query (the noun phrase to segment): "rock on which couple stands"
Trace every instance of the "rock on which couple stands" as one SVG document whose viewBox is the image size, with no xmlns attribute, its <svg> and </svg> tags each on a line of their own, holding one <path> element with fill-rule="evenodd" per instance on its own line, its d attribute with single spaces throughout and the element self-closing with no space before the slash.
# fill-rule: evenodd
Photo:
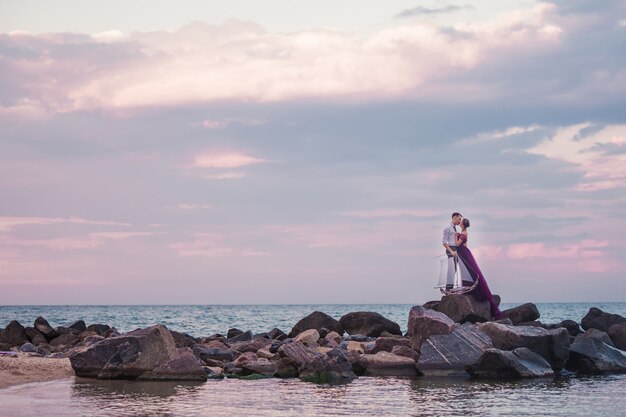
<svg viewBox="0 0 626 417">
<path fill-rule="evenodd" d="M 554 370 L 559 370 L 563 368 L 567 359 L 570 345 L 570 339 L 569 334 L 565 328 L 549 329 L 545 329 L 541 327 L 529 326 L 514 326 L 491 322 L 479 325 L 480 330 L 490 336 L 493 342 L 493 347 L 504 350 L 512 350 L 519 347 L 526 347 L 540 355 L 549 362 Z"/>
<path fill-rule="evenodd" d="M 34 328 L 36 329 L 44 335 L 49 342 L 51 340 L 60 335 L 55 329 L 51 327 L 47 320 L 40 316 L 34 321 Z"/>
<path fill-rule="evenodd" d="M 289 333 L 289 337 L 294 337 L 306 330 L 311 329 L 319 330 L 323 328 L 336 332 L 341 335 L 345 332 L 340 322 L 325 313 L 318 311 L 314 311 L 297 322 Z"/>
<path fill-rule="evenodd" d="M 624 324 L 616 324 L 611 326 L 608 331 L 608 333 L 616 348 L 626 351 L 626 323 Z"/>
<path fill-rule="evenodd" d="M 522 346 L 511 351 L 507 351 L 494 348 L 487 349 L 480 358 L 477 363 L 467 367 L 467 372 L 473 377 L 478 378 L 513 379 L 547 377 L 554 377 L 554 372 L 549 363 L 540 355 Z"/>
<path fill-rule="evenodd" d="M 5 344 L 11 346 L 20 346 L 29 341 L 29 339 L 24 327 L 18 322 L 18 321 L 14 320 L 9 323 L 0 336 L 0 343 Z"/>
<path fill-rule="evenodd" d="M 162 325 L 156 325 L 143 329 L 139 329 L 120 336 L 108 338 L 96 343 L 83 351 L 73 353 L 70 357 L 70 362 L 77 376 L 104 379 L 150 379 L 150 374 L 145 374 L 155 370 L 171 373 L 168 379 L 175 379 L 184 380 L 190 371 L 187 367 L 183 374 L 175 375 L 172 370 L 177 368 L 183 360 L 179 360 L 168 365 L 168 362 L 178 359 L 181 355 L 176 349 L 174 340 L 166 327 Z M 185 363 L 190 366 L 192 362 L 186 359 Z M 155 379 L 163 379 L 161 376 Z M 193 380 L 197 380 L 194 375 Z"/>
<path fill-rule="evenodd" d="M 490 305 L 488 301 L 480 302 L 476 301 L 471 294 L 450 294 L 448 295 L 444 295 L 437 307 L 437 311 L 441 312 L 451 318 L 455 322 L 460 323 L 471 322 L 469 323 L 485 322 L 491 320 Z"/>
<path fill-rule="evenodd" d="M 604 334 L 587 330 L 586 332 L 577 336 L 571 346 L 569 358 L 567 364 L 567 368 L 582 374 L 622 373 L 626 373 L 626 356 L 624 352 L 606 343 L 606 339 Z"/>
<path fill-rule="evenodd" d="M 462 325 L 456 324 L 452 332 L 448 334 L 434 334 L 422 343 L 417 368 L 423 375 L 444 376 L 466 376 L 465 367 L 476 363 L 485 351 L 493 346 L 490 337 L 480 330 L 475 324 L 466 323 Z"/>
<path fill-rule="evenodd" d="M 455 329 L 455 323 L 449 317 L 442 313 L 437 311 L 425 308 L 421 306 L 413 306 L 409 312 L 407 336 L 411 342 L 411 347 L 419 353 L 423 342 L 428 339 L 431 335 L 444 334 L 449 334 Z"/>
<path fill-rule="evenodd" d="M 359 334 L 371 337 L 378 337 L 384 331 L 397 335 L 402 335 L 399 325 L 392 321 L 375 312 L 361 311 L 348 313 L 342 316 L 339 321 L 341 325 L 347 333 L 351 335 L 355 334 Z"/>
<path fill-rule="evenodd" d="M 626 318 L 617 314 L 607 313 L 598 308 L 592 307 L 589 311 L 581 321 L 582 329 L 587 330 L 593 328 L 606 332 L 612 325 L 619 324 L 626 324 Z"/>
<path fill-rule="evenodd" d="M 502 311 L 502 318 L 507 318 L 511 320 L 513 324 L 517 325 L 525 322 L 529 322 L 537 320 L 540 316 L 539 310 L 535 304 L 531 303 L 526 303 L 519 306 L 509 309 Z"/>
<path fill-rule="evenodd" d="M 365 375 L 378 376 L 415 376 L 418 374 L 415 360 L 409 357 L 397 355 L 386 351 L 380 351 L 374 354 L 365 354 L 360 357 L 359 360 L 360 365 L 364 368 Z"/>
</svg>

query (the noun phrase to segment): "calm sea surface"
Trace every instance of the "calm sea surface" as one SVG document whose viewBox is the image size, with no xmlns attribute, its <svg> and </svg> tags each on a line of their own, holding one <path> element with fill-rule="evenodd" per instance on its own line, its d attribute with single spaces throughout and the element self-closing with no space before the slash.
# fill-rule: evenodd
<svg viewBox="0 0 626 417">
<path fill-rule="evenodd" d="M 238 416 L 412 416 L 626 416 L 626 374 L 595 377 L 561 377 L 554 379 L 503 382 L 442 378 L 361 377 L 346 385 L 319 385 L 296 380 L 268 379 L 249 381 L 235 379 L 213 380 L 203 383 L 140 382 L 132 381 L 96 381 L 77 378 L 16 386 L 0 390 L 0 416 L 208 416 L 215 417 Z M 375 311 L 399 323 L 404 332 L 410 305 L 220 305 L 216 306 L 0 306 L 0 327 L 15 319 L 28 326 L 40 315 L 46 318 L 53 326 L 67 324 L 80 318 L 90 323 L 106 323 L 125 331 L 159 322 L 173 329 L 199 336 L 222 333 L 231 327 L 261 332 L 277 326 L 287 332 L 300 318 L 317 309 L 337 318 L 350 311 Z M 593 305 L 606 311 L 626 316 L 626 303 L 549 303 L 538 305 L 543 323 L 555 323 L 565 319 L 580 320 Z M 502 308 L 512 307 L 503 303 Z"/>
</svg>

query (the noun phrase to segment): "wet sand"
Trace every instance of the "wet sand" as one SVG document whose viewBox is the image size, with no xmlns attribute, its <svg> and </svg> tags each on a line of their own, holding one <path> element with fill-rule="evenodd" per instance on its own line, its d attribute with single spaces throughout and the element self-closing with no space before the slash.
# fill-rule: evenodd
<svg viewBox="0 0 626 417">
<path fill-rule="evenodd" d="M 0 389 L 15 385 L 34 382 L 40 382 L 74 377 L 75 373 L 71 367 L 69 359 L 57 359 L 27 356 L 27 354 L 20 353 L 18 357 L 0 356 Z"/>
</svg>

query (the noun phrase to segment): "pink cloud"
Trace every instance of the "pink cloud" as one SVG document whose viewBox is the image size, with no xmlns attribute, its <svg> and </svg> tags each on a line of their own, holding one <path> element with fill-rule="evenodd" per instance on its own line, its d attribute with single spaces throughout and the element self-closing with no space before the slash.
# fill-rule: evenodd
<svg viewBox="0 0 626 417">
<path fill-rule="evenodd" d="M 78 217 L 61 218 L 57 217 L 0 217 L 0 231 L 7 231 L 17 226 L 24 225 L 48 225 L 58 223 L 86 224 L 93 225 L 127 226 L 131 226 L 130 224 L 110 221 L 102 221 L 86 219 Z"/>
<path fill-rule="evenodd" d="M 198 155 L 194 158 L 193 166 L 199 168 L 238 168 L 243 166 L 254 165 L 269 162 L 268 160 L 254 157 L 235 152 L 230 152 L 228 153 L 209 153 Z"/>
<path fill-rule="evenodd" d="M 339 215 L 348 217 L 369 218 L 401 217 L 431 217 L 441 214 L 433 210 L 422 210 L 400 209 L 389 208 L 391 209 L 362 210 L 340 212 Z"/>
</svg>

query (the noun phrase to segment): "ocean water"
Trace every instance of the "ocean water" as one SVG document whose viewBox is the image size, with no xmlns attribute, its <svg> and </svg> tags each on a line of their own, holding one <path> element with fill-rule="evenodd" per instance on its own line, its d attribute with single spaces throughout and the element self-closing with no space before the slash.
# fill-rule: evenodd
<svg viewBox="0 0 626 417">
<path fill-rule="evenodd" d="M 0 390 L 0 416 L 23 417 L 56 416 L 202 416 L 219 417 L 242 416 L 308 417 L 321 416 L 392 416 L 397 417 L 438 416 L 626 416 L 626 374 L 590 377 L 565 377 L 520 381 L 493 381 L 471 380 L 467 377 L 457 378 L 360 377 L 350 383 L 337 385 L 308 383 L 293 379 L 265 379 L 249 381 L 230 378 L 202 383 L 114 381 L 101 381 L 79 378 L 20 385 Z M 210 306 L 0 306 L 0 326 L 6 326 L 10 320 L 17 319 L 23 324 L 31 324 L 38 315 L 44 316 L 54 327 L 82 319 L 89 323 L 106 323 L 125 331 L 161 322 L 173 329 L 200 336 L 226 332 L 230 326 L 259 333 L 277 326 L 287 332 L 299 319 L 317 309 L 337 318 L 350 311 L 375 311 L 397 322 L 405 332 L 410 305 L 214 305 Z M 626 303 L 550 303 L 538 305 L 543 323 L 554 323 L 567 319 L 580 320 L 592 305 L 626 317 Z M 514 306 L 503 304 L 502 309 Z"/>
<path fill-rule="evenodd" d="M 314 311 L 322 311 L 337 319 L 348 312 L 361 311 L 374 311 L 399 324 L 403 333 L 407 331 L 408 313 L 413 304 L 312 304 L 308 305 L 138 305 L 130 306 L 116 305 L 94 306 L 0 306 L 0 327 L 4 327 L 12 320 L 17 320 L 24 325 L 32 326 L 38 315 L 46 318 L 53 327 L 69 324 L 76 320 L 82 319 L 88 324 L 97 323 L 108 324 L 123 332 L 160 323 L 173 330 L 184 332 L 197 337 L 218 333 L 225 334 L 229 328 L 233 327 L 258 333 L 268 331 L 276 326 L 287 333 L 303 317 Z M 569 319 L 579 322 L 591 307 L 595 306 L 605 311 L 626 316 L 626 303 L 541 303 L 537 305 L 541 315 L 540 320 L 547 324 Z M 501 308 L 506 309 L 516 305 L 503 303 Z"/>
</svg>

